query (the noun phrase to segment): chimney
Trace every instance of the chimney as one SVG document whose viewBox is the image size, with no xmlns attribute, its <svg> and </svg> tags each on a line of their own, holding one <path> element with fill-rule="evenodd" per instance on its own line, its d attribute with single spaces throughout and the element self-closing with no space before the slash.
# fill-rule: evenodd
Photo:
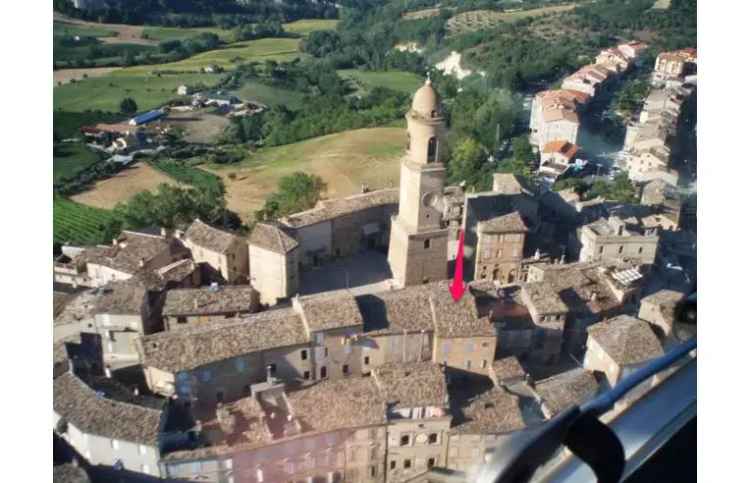
<svg viewBox="0 0 750 483">
<path fill-rule="evenodd" d="M 112 377 L 111 370 L 109 366 L 105 366 L 104 370 L 106 378 L 110 378 Z"/>
<path fill-rule="evenodd" d="M 534 259 L 536 260 L 540 260 L 541 256 L 540 250 L 537 248 L 534 255 Z"/>
<path fill-rule="evenodd" d="M 194 310 L 198 310 L 199 306 L 199 303 L 197 298 L 194 298 L 193 301 L 193 306 Z"/>
<path fill-rule="evenodd" d="M 273 369 L 272 365 L 268 364 L 266 367 L 266 373 L 267 377 L 266 381 L 270 384 L 272 384 L 274 382 L 274 378 L 272 373 L 272 369 Z"/>
<path fill-rule="evenodd" d="M 565 263 L 565 253 L 563 253 L 560 258 L 560 262 L 558 263 L 563 264 Z"/>
<path fill-rule="evenodd" d="M 134 396 L 139 396 L 139 389 L 138 387 L 134 387 L 133 392 Z"/>
<path fill-rule="evenodd" d="M 139 267 L 143 268 L 145 265 L 145 260 L 146 259 L 142 258 L 140 259 L 139 260 Z"/>
</svg>

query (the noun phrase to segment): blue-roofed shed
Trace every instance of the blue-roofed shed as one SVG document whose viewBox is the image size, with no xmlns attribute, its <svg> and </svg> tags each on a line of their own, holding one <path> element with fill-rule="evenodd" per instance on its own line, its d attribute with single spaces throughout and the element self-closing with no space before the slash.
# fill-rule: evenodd
<svg viewBox="0 0 750 483">
<path fill-rule="evenodd" d="M 162 109 L 153 110 L 136 116 L 129 121 L 129 125 L 140 125 L 148 123 L 164 117 L 167 113 Z"/>
</svg>

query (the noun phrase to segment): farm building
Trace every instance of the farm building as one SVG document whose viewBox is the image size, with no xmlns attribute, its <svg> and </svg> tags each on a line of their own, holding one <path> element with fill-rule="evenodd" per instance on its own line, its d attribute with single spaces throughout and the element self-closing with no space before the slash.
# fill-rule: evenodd
<svg viewBox="0 0 750 483">
<path fill-rule="evenodd" d="M 129 121 L 129 125 L 136 126 L 146 124 L 153 121 L 160 119 L 166 115 L 166 111 L 163 109 L 156 109 L 158 110 L 153 110 L 140 115 L 136 116 Z"/>
</svg>

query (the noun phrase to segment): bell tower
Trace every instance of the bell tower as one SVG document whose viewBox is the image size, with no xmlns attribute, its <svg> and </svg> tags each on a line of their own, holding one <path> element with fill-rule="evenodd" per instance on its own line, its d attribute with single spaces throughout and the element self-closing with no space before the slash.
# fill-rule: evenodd
<svg viewBox="0 0 750 483">
<path fill-rule="evenodd" d="M 388 260 L 395 279 L 401 287 L 445 279 L 447 275 L 447 246 L 448 230 L 442 226 L 443 192 L 446 170 L 442 160 L 444 121 L 438 96 L 428 79 L 422 87 L 415 92 L 411 108 L 406 115 L 409 142 L 406 152 L 401 161 L 399 209 L 397 215 L 392 218 Z"/>
</svg>

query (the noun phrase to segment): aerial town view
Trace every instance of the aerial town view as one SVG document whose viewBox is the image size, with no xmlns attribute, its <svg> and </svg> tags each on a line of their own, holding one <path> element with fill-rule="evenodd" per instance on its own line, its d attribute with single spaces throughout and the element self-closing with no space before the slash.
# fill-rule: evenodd
<svg viewBox="0 0 750 483">
<path fill-rule="evenodd" d="M 696 481 L 694 471 L 673 455 L 678 444 L 696 453 L 697 113 L 698 67 L 696 0 L 53 0 L 53 478 L 55 482 L 359 482 Z"/>
</svg>

